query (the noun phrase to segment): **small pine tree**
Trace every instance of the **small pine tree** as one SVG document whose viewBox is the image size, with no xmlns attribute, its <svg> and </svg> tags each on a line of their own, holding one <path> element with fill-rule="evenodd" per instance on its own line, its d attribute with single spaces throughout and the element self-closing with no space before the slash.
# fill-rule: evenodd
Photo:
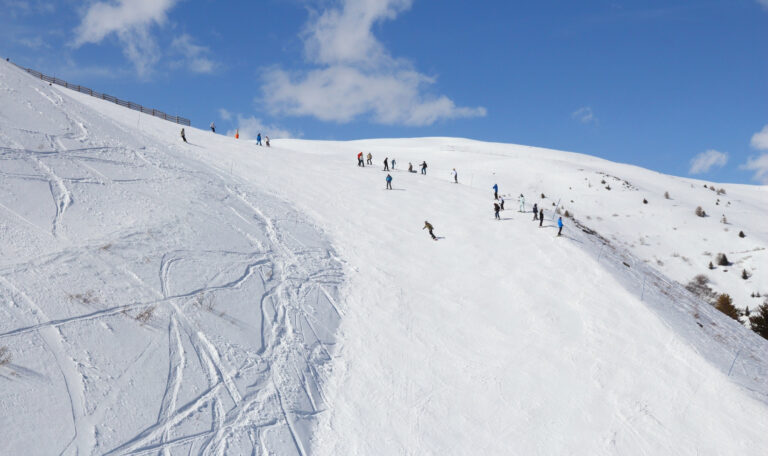
<svg viewBox="0 0 768 456">
<path fill-rule="evenodd" d="M 564 214 L 563 215 L 568 218 L 569 217 L 571 217 L 571 215 L 568 210 L 565 210 Z"/>
<path fill-rule="evenodd" d="M 695 214 L 700 217 L 704 217 L 707 215 L 701 206 L 698 206 L 695 210 Z"/>
<path fill-rule="evenodd" d="M 740 231 L 738 235 L 740 238 L 744 238 L 745 236 L 744 232 L 742 231 Z"/>
<path fill-rule="evenodd" d="M 643 204 L 648 204 L 648 201 L 645 197 L 643 200 Z"/>
<path fill-rule="evenodd" d="M 741 277 L 743 278 L 741 279 L 747 280 L 750 276 L 750 274 L 745 270 L 747 269 L 743 269 Z"/>
<path fill-rule="evenodd" d="M 601 184 L 606 184 L 606 182 L 603 178 L 601 181 Z"/>
<path fill-rule="evenodd" d="M 739 321 L 739 313 L 737 308 L 733 305 L 732 298 L 727 294 L 722 294 L 718 296 L 715 306 L 718 310 L 733 319 Z"/>
<path fill-rule="evenodd" d="M 746 306 L 744 311 L 744 315 L 747 317 L 749 317 L 751 313 L 749 308 L 750 307 Z"/>
<path fill-rule="evenodd" d="M 669 192 L 667 191 L 665 191 L 664 195 L 665 199 L 671 199 L 670 196 Z"/>
<path fill-rule="evenodd" d="M 754 314 L 749 317 L 751 327 L 753 331 L 757 333 L 764 338 L 768 339 L 768 301 L 759 306 Z"/>
<path fill-rule="evenodd" d="M 728 260 L 726 255 L 723 253 L 718 253 L 717 258 L 717 264 L 721 266 L 729 266 L 730 264 L 729 260 Z"/>
<path fill-rule="evenodd" d="M 710 260 L 709 265 L 710 266 L 708 266 L 710 270 L 713 270 L 715 268 L 712 262 Z"/>
<path fill-rule="evenodd" d="M 540 197 L 542 198 L 540 199 L 545 199 L 546 197 L 544 193 L 541 193 Z"/>
<path fill-rule="evenodd" d="M 605 188 L 608 190 L 611 190 L 610 184 L 609 186 L 608 184 Z"/>
</svg>

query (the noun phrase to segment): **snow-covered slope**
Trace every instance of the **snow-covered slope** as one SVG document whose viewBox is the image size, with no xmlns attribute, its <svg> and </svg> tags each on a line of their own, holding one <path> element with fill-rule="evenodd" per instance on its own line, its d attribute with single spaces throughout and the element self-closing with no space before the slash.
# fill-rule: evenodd
<svg viewBox="0 0 768 456">
<path fill-rule="evenodd" d="M 703 188 L 703 182 L 664 175 L 587 156 L 528 147 L 443 138 L 335 142 L 274 140 L 270 149 L 187 127 L 188 145 L 179 139 L 180 127 L 79 94 L 41 84 L 3 63 L 0 67 L 0 247 L 3 258 L 0 267 L 0 347 L 7 346 L 13 361 L 0 369 L 0 438 L 9 454 L 87 453 L 265 454 L 766 454 L 768 445 L 768 343 L 681 287 L 698 273 L 709 274 L 714 290 L 729 292 L 740 307 L 757 305 L 750 292 L 765 294 L 767 187 L 723 185 L 725 196 Z M 397 160 L 392 191 L 385 190 L 380 166 L 357 168 L 357 151 Z M 519 193 L 544 207 L 548 219 L 541 228 L 516 207 Z M 554 237 L 552 210 L 558 200 L 586 229 L 567 218 L 563 239 Z M 508 198 L 500 223 L 492 219 L 492 183 Z M 736 265 L 709 271 L 706 264 L 721 251 Z M 427 177 L 402 171 L 424 160 L 429 164 Z M 435 226 L 438 243 L 421 230 L 426 218 Z M 699 204 L 713 217 L 701 218 L 692 213 Z M 449 171 L 456 167 L 460 184 L 450 183 Z M 744 282 L 742 268 L 754 273 Z M 719 224 L 721 210 L 730 224 Z"/>
</svg>

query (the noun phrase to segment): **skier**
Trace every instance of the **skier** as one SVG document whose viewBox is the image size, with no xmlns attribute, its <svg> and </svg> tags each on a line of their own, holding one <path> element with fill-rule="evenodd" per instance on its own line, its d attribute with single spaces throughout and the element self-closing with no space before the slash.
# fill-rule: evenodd
<svg viewBox="0 0 768 456">
<path fill-rule="evenodd" d="M 211 122 L 210 127 L 211 130 L 214 134 L 215 132 L 215 123 L 213 122 Z"/>
<path fill-rule="evenodd" d="M 458 183 L 457 178 L 457 172 L 455 168 L 453 168 L 452 173 L 454 179 L 454 183 Z"/>
<path fill-rule="evenodd" d="M 391 165 L 392 170 L 394 170 L 395 169 L 396 161 L 394 157 L 391 162 L 392 167 Z"/>
<path fill-rule="evenodd" d="M 557 236 L 561 236 L 561 234 L 563 227 L 562 217 L 559 217 L 558 220 L 558 228 L 559 228 Z"/>
<path fill-rule="evenodd" d="M 185 136 L 185 130 L 186 129 L 182 128 L 180 133 L 182 138 L 185 143 L 187 143 L 187 140 Z"/>
<path fill-rule="evenodd" d="M 265 145 L 268 147 L 270 147 L 270 140 L 268 136 L 266 136 L 265 139 Z"/>
<path fill-rule="evenodd" d="M 533 221 L 538 220 L 538 207 L 536 202 L 533 207 Z"/>
<path fill-rule="evenodd" d="M 426 175 L 427 164 L 424 160 L 423 163 L 421 165 L 421 174 Z"/>
<path fill-rule="evenodd" d="M 494 206 L 495 218 L 496 220 L 500 220 L 500 214 L 499 216 L 500 208 L 500 207 L 498 203 L 496 202 L 494 202 Z"/>
<path fill-rule="evenodd" d="M 539 227 L 542 227 L 543 222 L 544 218 L 544 211 L 542 207 L 539 211 L 539 220 L 540 222 Z"/>
<path fill-rule="evenodd" d="M 367 155 L 367 163 L 368 165 L 372 165 L 372 154 L 369 152 Z"/>
<path fill-rule="evenodd" d="M 256 144 L 261 146 L 262 145 L 261 140 L 261 134 L 259 133 L 258 132 L 256 140 Z"/>
<path fill-rule="evenodd" d="M 358 166 L 360 167 L 364 167 L 363 158 L 363 153 L 361 152 L 359 152 L 357 156 L 358 162 Z"/>
<path fill-rule="evenodd" d="M 497 200 L 498 200 L 498 185 L 495 183 L 492 188 L 493 188 L 494 192 L 494 199 Z"/>
<path fill-rule="evenodd" d="M 392 190 L 392 177 L 389 173 L 386 177 L 386 189 Z"/>
<path fill-rule="evenodd" d="M 388 161 L 388 157 L 385 157 L 384 164 L 384 171 L 389 171 Z"/>
<path fill-rule="evenodd" d="M 520 194 L 519 200 L 520 206 L 519 212 L 524 212 L 525 203 L 523 194 Z"/>
<path fill-rule="evenodd" d="M 437 237 L 434 235 L 433 230 L 434 229 L 432 225 L 427 221 L 424 221 L 425 225 L 424 225 L 423 229 L 427 229 L 429 233 L 433 240 L 437 240 Z"/>
<path fill-rule="evenodd" d="M 415 171 L 413 169 L 412 163 L 410 162 L 409 161 L 408 172 L 415 173 Z"/>
<path fill-rule="evenodd" d="M 503 197 L 499 197 L 499 205 L 501 210 L 504 210 L 504 201 Z"/>
</svg>

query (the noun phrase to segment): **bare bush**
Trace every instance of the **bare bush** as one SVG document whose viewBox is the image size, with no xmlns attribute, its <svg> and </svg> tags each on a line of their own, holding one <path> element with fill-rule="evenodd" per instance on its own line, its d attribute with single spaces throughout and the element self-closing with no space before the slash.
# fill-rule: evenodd
<svg viewBox="0 0 768 456">
<path fill-rule="evenodd" d="M 10 363 L 12 358 L 11 354 L 9 350 L 6 346 L 2 346 L 1 348 L 0 346 L 0 366 L 2 366 L 6 365 Z"/>
<path fill-rule="evenodd" d="M 701 206 L 698 206 L 695 210 L 695 214 L 700 217 L 705 217 L 706 215 L 706 213 Z"/>
<path fill-rule="evenodd" d="M 155 309 L 155 306 L 149 306 L 136 316 L 135 319 L 143 324 L 146 324 L 152 317 L 153 313 Z"/>
<path fill-rule="evenodd" d="M 712 304 L 717 295 L 709 286 L 709 280 L 704 274 L 698 274 L 684 287 L 689 291 L 701 299 Z"/>
<path fill-rule="evenodd" d="M 726 192 L 724 188 L 719 188 L 721 189 L 718 189 L 716 193 L 719 195 L 727 194 L 726 193 Z"/>
</svg>

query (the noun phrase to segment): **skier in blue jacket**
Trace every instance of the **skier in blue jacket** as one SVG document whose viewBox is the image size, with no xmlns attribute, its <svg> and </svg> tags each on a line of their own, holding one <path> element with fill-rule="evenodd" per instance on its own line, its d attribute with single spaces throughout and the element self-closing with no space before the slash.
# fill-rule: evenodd
<svg viewBox="0 0 768 456">
<path fill-rule="evenodd" d="M 393 178 L 392 177 L 390 174 L 387 174 L 386 179 L 386 189 L 392 190 L 392 185 L 391 183 Z"/>
<path fill-rule="evenodd" d="M 257 135 L 256 141 L 257 145 L 262 145 L 261 140 L 261 135 L 259 132 Z"/>
<path fill-rule="evenodd" d="M 559 228 L 557 236 L 561 236 L 561 234 L 563 227 L 562 217 L 559 217 L 558 220 L 558 228 Z"/>
<path fill-rule="evenodd" d="M 494 199 L 498 200 L 498 185 L 496 184 L 494 184 L 492 188 L 493 188 L 494 192 Z"/>
</svg>

